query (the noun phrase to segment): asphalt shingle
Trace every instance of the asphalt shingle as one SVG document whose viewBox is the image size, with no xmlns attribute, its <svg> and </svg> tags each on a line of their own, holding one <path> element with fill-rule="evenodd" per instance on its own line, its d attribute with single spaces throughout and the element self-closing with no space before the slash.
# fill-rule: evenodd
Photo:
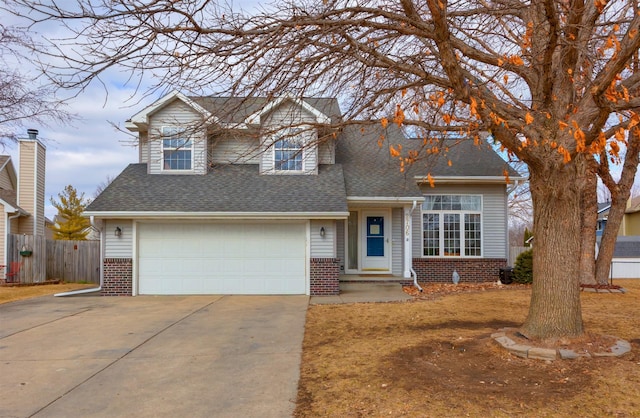
<svg viewBox="0 0 640 418">
<path fill-rule="evenodd" d="M 119 211 L 134 212 L 267 212 L 285 213 L 306 212 L 347 212 L 347 207 L 342 168 L 340 165 L 320 165 L 318 175 L 259 175 L 258 165 L 226 165 L 218 166 L 205 175 L 147 174 L 147 164 L 131 164 L 86 208 L 87 212 Z"/>
</svg>

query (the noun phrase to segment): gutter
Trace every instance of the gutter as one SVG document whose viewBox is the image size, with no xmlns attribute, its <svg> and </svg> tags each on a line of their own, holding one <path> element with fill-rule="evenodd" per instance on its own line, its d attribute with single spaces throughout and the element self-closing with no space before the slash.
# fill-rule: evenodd
<svg viewBox="0 0 640 418">
<path fill-rule="evenodd" d="M 418 284 L 417 278 L 417 274 L 411 264 L 410 269 L 411 274 L 413 277 L 413 281 L 414 285 L 421 293 L 423 292 L 423 288 Z M 409 213 L 410 218 L 411 217 L 417 205 L 417 201 L 415 200 L 414 199 L 412 207 Z"/>
<path fill-rule="evenodd" d="M 100 232 L 100 269 L 99 273 L 100 283 L 97 288 L 93 288 L 83 289 L 65 292 L 54 294 L 54 297 L 63 297 L 89 293 L 98 292 L 102 290 L 103 282 L 103 269 L 104 249 L 102 237 L 103 233 L 102 229 L 97 226 L 94 221 L 95 221 L 94 216 L 90 216 L 90 222 L 93 227 Z"/>
</svg>

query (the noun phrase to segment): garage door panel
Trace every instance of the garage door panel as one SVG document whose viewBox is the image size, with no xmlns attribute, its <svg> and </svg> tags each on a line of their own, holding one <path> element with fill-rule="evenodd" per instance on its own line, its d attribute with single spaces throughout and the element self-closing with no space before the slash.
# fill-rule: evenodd
<svg viewBox="0 0 640 418">
<path fill-rule="evenodd" d="M 237 224 L 208 223 L 204 224 L 140 224 L 138 244 L 139 264 L 139 294 L 306 294 L 306 225 L 302 223 L 271 223 L 259 224 L 255 223 Z"/>
</svg>

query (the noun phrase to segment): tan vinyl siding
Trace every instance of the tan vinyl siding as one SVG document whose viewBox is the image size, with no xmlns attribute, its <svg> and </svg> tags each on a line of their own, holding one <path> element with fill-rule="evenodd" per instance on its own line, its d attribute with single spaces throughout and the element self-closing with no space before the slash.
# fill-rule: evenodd
<svg viewBox="0 0 640 418">
<path fill-rule="evenodd" d="M 287 174 L 280 171 L 274 173 L 274 152 L 273 148 L 274 132 L 278 129 L 284 128 L 292 126 L 304 129 L 303 133 L 305 146 L 303 152 L 303 170 L 304 174 L 317 174 L 318 155 L 317 138 L 317 131 L 309 126 L 301 126 L 301 124 L 308 123 L 315 123 L 315 118 L 313 115 L 292 102 L 285 102 L 268 115 L 264 122 L 263 127 L 264 136 L 261 143 L 262 151 L 260 161 L 260 172 L 268 174 Z M 299 172 L 295 172 L 291 174 L 299 174 Z"/>
<path fill-rule="evenodd" d="M 13 233 L 33 235 L 34 225 L 35 199 L 34 201 L 36 172 L 35 171 L 36 167 L 35 149 L 36 147 L 36 141 L 20 141 L 19 183 L 18 190 L 18 205 L 33 216 L 21 217 L 17 229 L 10 231 Z"/>
<path fill-rule="evenodd" d="M 163 127 L 177 126 L 196 130 L 190 136 L 193 143 L 193 161 L 192 170 L 186 170 L 181 172 L 187 174 L 206 174 L 207 170 L 206 158 L 207 152 L 206 137 L 202 126 L 199 126 L 202 121 L 202 116 L 185 103 L 177 99 L 150 116 L 150 121 L 148 133 L 149 155 L 149 173 L 154 174 L 166 173 L 169 174 L 181 174 L 180 170 L 162 170 L 163 160 L 163 156 L 161 136 Z"/>
<path fill-rule="evenodd" d="M 256 137 L 238 136 L 233 137 L 215 138 L 210 139 L 210 147 L 211 163 L 216 164 L 260 164 L 259 142 Z"/>
<path fill-rule="evenodd" d="M 403 247 L 403 208 L 394 208 L 392 211 L 392 274 L 397 275 L 403 275 L 403 256 L 404 252 Z"/>
<path fill-rule="evenodd" d="M 4 189 L 5 190 L 14 190 L 14 186 L 8 173 L 7 170 L 9 164 L 6 165 L 4 170 L 0 171 L 0 188 Z"/>
<path fill-rule="evenodd" d="M 105 224 L 105 228 L 103 232 L 103 236 L 105 241 L 105 249 L 104 258 L 133 258 L 133 224 L 131 220 L 108 220 Z M 116 227 L 121 227 L 122 233 L 120 237 L 115 237 L 115 231 Z"/>
<path fill-rule="evenodd" d="M 622 226 L 620 229 L 620 235 L 632 236 L 640 235 L 640 212 L 635 212 L 626 214 L 625 214 L 623 219 Z"/>
<path fill-rule="evenodd" d="M 44 200 L 45 190 L 45 185 L 46 177 L 45 179 L 46 167 L 46 152 L 43 146 L 38 143 L 37 150 L 37 167 L 35 191 L 36 192 L 35 197 L 36 202 L 35 205 L 35 210 L 33 213 L 36 222 L 35 231 L 35 235 L 40 236 L 45 236 L 45 204 Z"/>
<path fill-rule="evenodd" d="M 431 189 L 428 185 L 422 189 L 425 194 L 464 194 L 481 195 L 483 208 L 482 215 L 482 258 L 507 258 L 507 204 L 506 185 L 502 184 L 494 185 L 438 185 L 436 180 L 436 187 Z M 413 218 L 413 257 L 422 257 L 422 224 L 421 207 L 416 207 Z"/>
<path fill-rule="evenodd" d="M 311 252 L 311 258 L 332 258 L 336 257 L 336 232 L 335 221 L 329 220 L 311 220 L 310 224 Z M 325 236 L 321 238 L 320 233 L 321 226 L 325 228 Z"/>
</svg>

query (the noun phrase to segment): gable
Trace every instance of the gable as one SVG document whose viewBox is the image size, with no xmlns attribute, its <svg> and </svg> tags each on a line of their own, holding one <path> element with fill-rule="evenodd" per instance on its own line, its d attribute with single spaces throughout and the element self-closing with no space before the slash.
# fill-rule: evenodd
<svg viewBox="0 0 640 418">
<path fill-rule="evenodd" d="M 210 119 L 211 115 L 208 111 L 188 97 L 176 91 L 174 91 L 169 94 L 161 98 L 141 111 L 132 116 L 130 120 L 125 123 L 125 127 L 131 131 L 135 132 L 140 131 L 146 131 L 146 127 L 152 117 L 166 107 L 178 101 L 182 103 L 194 113 L 204 120 Z"/>
<path fill-rule="evenodd" d="M 17 190 L 17 175 L 10 156 L 0 156 L 0 189 L 9 190 Z"/>
</svg>

